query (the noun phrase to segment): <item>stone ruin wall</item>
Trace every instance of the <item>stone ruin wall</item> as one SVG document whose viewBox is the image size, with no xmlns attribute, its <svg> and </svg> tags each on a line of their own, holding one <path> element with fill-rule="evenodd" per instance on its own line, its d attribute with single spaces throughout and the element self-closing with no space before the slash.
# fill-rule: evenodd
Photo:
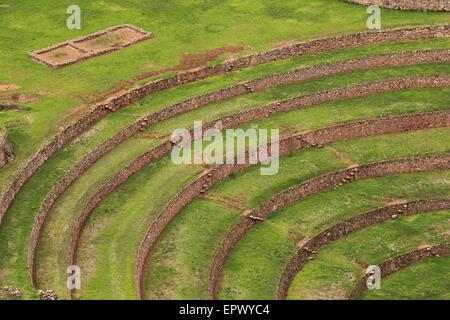
<svg viewBox="0 0 450 320">
<path fill-rule="evenodd" d="M 412 40 L 440 38 L 446 38 L 450 36 L 450 25 L 439 25 L 437 26 L 429 26 L 405 28 L 373 32 L 364 32 L 314 40 L 306 42 L 302 42 L 278 48 L 262 53 L 252 55 L 223 63 L 210 67 L 201 68 L 177 75 L 168 79 L 157 80 L 114 95 L 107 99 L 94 105 L 86 115 L 64 128 L 33 155 L 27 163 L 23 166 L 9 183 L 8 187 L 3 192 L 0 202 L 0 225 L 6 212 L 25 182 L 39 169 L 42 164 L 64 145 L 97 121 L 103 118 L 110 113 L 132 104 L 153 93 L 184 84 L 192 82 L 212 76 L 252 66 L 306 54 L 311 54 L 343 48 L 367 45 L 377 43 Z"/>
<path fill-rule="evenodd" d="M 431 11 L 450 11 L 450 0 L 346 0 L 344 1 L 363 5 L 378 5 L 379 7 L 391 9 L 406 10 Z"/>
</svg>

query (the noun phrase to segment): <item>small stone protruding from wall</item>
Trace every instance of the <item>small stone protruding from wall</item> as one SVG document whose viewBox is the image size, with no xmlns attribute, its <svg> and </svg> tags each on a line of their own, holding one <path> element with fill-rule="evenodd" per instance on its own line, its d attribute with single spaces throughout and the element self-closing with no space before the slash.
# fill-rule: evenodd
<svg viewBox="0 0 450 320">
<path fill-rule="evenodd" d="M 0 128 L 0 169 L 8 163 L 14 160 L 15 156 L 13 150 L 11 142 L 9 140 L 7 133 L 5 129 Z"/>
</svg>

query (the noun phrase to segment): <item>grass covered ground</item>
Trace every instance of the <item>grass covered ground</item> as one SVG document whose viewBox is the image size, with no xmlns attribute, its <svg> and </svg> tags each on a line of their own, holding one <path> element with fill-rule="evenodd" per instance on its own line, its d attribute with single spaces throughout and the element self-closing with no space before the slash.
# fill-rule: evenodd
<svg viewBox="0 0 450 320">
<path fill-rule="evenodd" d="M 312 150 L 298 153 L 294 156 L 283 159 L 281 173 L 274 179 L 260 176 L 258 169 L 251 169 L 219 185 L 206 195 L 206 200 L 198 200 L 189 205 L 174 221 L 168 228 L 150 261 L 147 279 L 148 298 L 196 299 L 207 298 L 207 277 L 212 258 L 219 241 L 230 228 L 241 212 L 255 206 L 286 187 L 324 171 L 334 170 L 332 163 L 336 163 L 335 167 L 346 167 L 334 154 L 325 150 Z M 419 174 L 356 182 L 345 187 L 316 195 L 274 215 L 249 233 L 231 256 L 225 269 L 223 286 L 219 293 L 219 298 L 264 299 L 274 298 L 277 279 L 294 245 L 294 241 L 319 230 L 330 223 L 335 223 L 343 218 L 356 213 L 346 206 L 358 209 L 383 203 L 383 197 L 420 197 L 419 195 L 448 194 L 448 183 L 434 184 L 433 180 L 438 174 Z M 373 141 L 356 140 L 355 144 L 366 142 L 365 147 L 357 151 L 366 150 L 366 159 L 374 162 L 376 157 L 367 155 L 382 154 L 386 147 L 404 143 L 402 152 L 397 149 L 396 156 L 435 152 L 442 149 L 442 143 L 448 134 L 447 130 L 440 135 L 430 132 L 427 138 L 416 133 L 416 138 L 430 142 L 437 136 L 441 136 L 442 140 L 407 151 L 409 143 L 414 146 L 414 140 L 405 135 L 380 137 Z M 358 163 L 365 163 L 355 151 L 355 155 L 343 147 L 336 146 L 338 150 L 344 152 L 352 158 L 358 158 Z M 228 228 L 223 227 L 222 216 L 228 216 Z M 220 207 L 218 218 L 211 207 Z M 198 226 L 208 227 L 208 232 L 201 232 Z M 179 265 L 185 266 L 180 272 Z M 382 158 L 390 158 L 389 154 Z M 346 143 L 351 146 L 353 141 Z M 447 142 L 446 150 L 450 147 Z"/>
<path fill-rule="evenodd" d="M 127 256 L 126 263 L 127 261 L 126 268 L 128 270 L 132 270 L 134 262 L 135 251 L 133 250 L 140 239 L 140 234 L 129 238 L 130 242 L 126 241 L 116 245 L 112 245 L 110 242 L 102 240 L 104 236 L 95 234 L 95 240 L 93 236 L 88 236 L 85 243 L 88 243 L 95 247 L 97 246 L 97 243 L 103 243 L 99 245 L 104 249 L 100 252 L 108 252 L 110 256 L 108 260 L 117 255 L 123 255 Z M 362 112 L 353 114 L 350 112 L 347 114 L 343 113 L 339 113 L 340 116 L 345 117 L 347 121 L 356 119 L 361 118 L 368 117 L 368 116 L 365 112 L 369 113 L 369 117 L 382 113 L 390 113 L 394 112 L 388 110 L 393 106 L 388 103 L 384 104 L 384 107 L 380 107 L 375 109 L 371 106 L 369 101 L 361 98 L 356 101 L 352 104 L 352 108 L 348 107 L 347 111 L 348 110 L 359 110 Z M 303 119 L 300 121 L 298 121 L 298 126 L 308 124 L 309 120 L 312 117 L 322 115 L 327 112 L 327 108 L 333 107 L 331 103 L 320 107 L 312 108 L 309 111 L 318 108 L 317 113 L 312 112 L 308 113 L 309 110 L 304 110 L 297 119 Z M 120 230 L 122 229 L 120 221 L 121 221 L 121 216 L 125 215 L 128 217 L 132 216 L 136 214 L 136 216 L 144 214 L 138 210 L 134 209 L 132 204 L 131 206 L 127 206 L 127 210 L 118 210 L 119 215 L 115 218 L 119 221 L 114 223 L 114 229 L 112 228 L 109 230 Z M 114 193 L 118 197 L 113 199 L 107 199 L 105 203 L 111 203 L 110 207 L 120 207 L 122 202 L 127 200 L 128 194 L 121 189 Z M 116 277 L 107 276 L 101 272 L 106 282 L 101 285 L 97 285 L 97 287 L 112 286 L 111 289 L 107 290 L 109 292 L 121 292 L 117 289 L 114 289 L 118 281 Z M 199 220 L 193 218 L 193 222 L 196 227 L 192 228 L 186 227 L 185 229 L 188 234 L 193 230 L 199 229 L 199 226 L 205 223 L 205 219 L 197 219 Z M 446 148 L 439 143 L 446 140 L 446 132 L 442 132 L 440 135 L 441 139 L 440 139 L 433 144 L 434 148 L 441 150 Z M 127 281 L 129 287 L 132 288 L 133 286 L 132 279 L 131 275 L 127 275 L 129 276 L 122 278 Z M 324 156 L 323 152 L 314 159 L 320 162 L 321 155 L 325 161 L 330 158 Z M 168 175 L 174 167 L 173 165 L 169 165 L 169 166 L 163 169 Z M 91 232 L 97 232 L 97 227 L 99 224 L 95 224 L 96 227 L 90 226 L 87 230 L 94 230 Z M 141 188 L 139 192 L 143 194 L 150 194 L 145 188 Z M 430 133 L 429 138 L 431 139 L 427 141 L 429 141 L 435 138 L 436 133 Z M 234 221 L 235 217 L 227 215 L 228 218 L 223 217 L 223 219 L 231 219 L 229 221 Z M 161 274 L 157 273 L 158 276 L 153 278 L 156 282 L 161 281 L 159 277 Z M 417 96 L 412 93 L 411 99 L 417 102 Z M 208 236 L 210 232 L 203 232 L 199 231 L 198 233 L 203 235 Z M 251 186 L 251 184 L 246 184 L 246 188 L 257 188 L 257 186 Z M 221 191 L 220 194 L 225 197 L 230 198 L 226 193 Z M 328 121 L 328 125 L 333 123 L 333 119 L 329 117 Z M 150 205 L 148 210 L 154 212 L 153 206 L 154 205 Z M 164 249 L 163 248 L 164 254 L 171 256 L 169 252 Z M 164 195 L 165 193 L 165 189 L 159 191 L 159 194 Z M 124 270 L 125 266 L 119 267 L 118 265 L 117 270 Z M 414 110 L 408 104 L 408 111 L 410 112 Z M 101 215 L 102 213 L 94 212 L 93 216 Z M 424 110 L 420 108 L 426 107 L 422 104 L 420 104 L 419 110 Z M 154 286 L 161 289 L 155 289 L 158 290 L 167 290 L 160 287 Z M 399 112 L 404 111 L 399 108 L 395 111 Z M 424 91 L 419 91 L 418 94 L 424 94 Z M 133 294 L 130 298 L 136 297 L 134 291 Z M 153 180 L 150 175 L 147 179 Z M 132 182 L 127 182 L 126 185 L 132 184 Z M 397 102 L 395 98 L 393 98 L 395 104 Z M 414 154 L 414 148 L 410 151 Z M 213 231 L 211 237 L 214 237 L 214 232 Z M 110 274 L 116 275 L 119 272 Z M 439 105 L 434 104 L 434 108 Z M 288 169 L 290 167 L 286 168 L 286 172 L 288 172 Z M 147 219 L 151 219 L 151 215 L 150 217 L 146 217 Z M 138 175 L 142 175 L 145 173 L 141 173 Z M 109 265 L 113 265 L 112 261 Z M 153 268 L 149 267 L 149 271 Z M 374 100 L 378 97 L 373 97 Z M 235 202 L 240 202 L 239 199 Z M 390 101 L 387 99 L 383 101 Z M 327 125 L 322 123 L 321 125 Z M 420 140 L 420 137 L 416 139 Z M 395 155 L 395 152 L 391 153 Z M 136 222 L 137 225 L 140 222 Z M 209 228 L 206 225 L 205 228 Z M 113 269 L 117 269 L 114 266 Z M 192 290 L 196 290 L 193 287 Z M 220 226 L 223 227 L 222 223 Z M 173 253 L 178 254 L 179 252 Z M 138 185 L 135 186 L 138 188 Z M 176 270 L 179 272 L 179 269 Z M 415 96 L 416 98 L 412 98 Z M 243 189 L 236 189 L 239 190 Z"/>
<path fill-rule="evenodd" d="M 442 212 L 419 214 L 394 220 L 368 227 L 333 243 L 320 250 L 313 261 L 305 265 L 304 269 L 297 275 L 289 291 L 288 298 L 293 299 L 326 299 L 341 298 L 347 296 L 352 289 L 355 283 L 364 273 L 363 264 L 377 265 L 387 259 L 428 244 L 439 244 L 447 241 L 445 233 L 450 228 L 450 211 L 442 211 Z M 448 282 L 438 280 L 448 273 L 447 257 L 438 262 L 436 258 L 423 260 L 420 264 L 411 266 L 393 275 L 381 280 L 381 289 L 367 293 L 365 297 L 392 299 L 443 299 L 448 298 Z M 392 290 L 393 286 L 389 292 L 389 285 L 395 285 L 395 294 Z"/>
<path fill-rule="evenodd" d="M 228 57 L 263 51 L 291 41 L 303 40 L 365 30 L 367 14 L 364 7 L 333 0 L 255 1 L 244 3 L 237 1 L 194 0 L 182 1 L 81 1 L 82 30 L 69 30 L 65 27 L 66 7 L 72 3 L 64 0 L 53 3 L 41 0 L 30 2 L 5 0 L 0 9 L 0 43 L 5 50 L 0 50 L 0 84 L 16 84 L 22 87 L 12 92 L 36 95 L 37 101 L 24 103 L 30 110 L 0 111 L 0 127 L 6 126 L 17 156 L 15 161 L 0 170 L 0 191 L 18 167 L 61 127 L 82 115 L 90 104 L 122 88 L 172 74 L 166 71 L 155 77 L 135 80 L 137 76 L 198 58 L 205 64 L 217 63 Z M 105 118 L 66 146 L 50 159 L 24 187 L 9 211 L 0 229 L 0 284 L 20 287 L 25 298 L 37 298 L 28 278 L 26 260 L 28 239 L 37 210 L 48 191 L 68 170 L 88 152 L 139 117 L 180 101 L 243 81 L 296 68 L 359 57 L 403 51 L 450 48 L 450 39 L 375 45 L 289 59 L 219 76 L 160 92 Z M 55 290 L 61 298 L 66 298 L 65 286 L 69 228 L 91 195 L 129 161 L 158 143 L 175 128 L 192 126 L 194 120 L 209 120 L 268 102 L 360 82 L 411 75 L 449 74 L 449 65 L 432 64 L 349 73 L 266 90 L 205 107 L 152 127 L 146 132 L 131 139 L 102 159 L 82 176 L 57 203 L 44 230 L 43 242 L 38 249 L 38 283 L 41 288 Z M 219 187 L 208 194 L 213 198 L 195 201 L 170 227 L 159 245 L 147 279 L 148 297 L 204 297 L 206 269 L 216 244 L 244 207 L 250 207 L 292 182 L 324 170 L 343 167 L 344 163 L 329 149 L 305 152 L 307 157 L 286 157 L 284 172 L 270 184 L 264 182 L 263 192 L 241 177 L 242 186 L 231 188 Z M 198 166 L 178 167 L 165 158 L 144 169 L 111 195 L 90 219 L 82 241 L 79 260 L 83 268 L 83 288 L 78 298 L 136 298 L 133 276 L 135 251 L 145 227 L 171 197 L 202 169 Z M 448 109 L 449 89 L 424 89 L 390 93 L 334 103 L 278 115 L 247 125 L 268 128 L 280 128 L 282 132 L 311 129 L 345 121 L 410 112 Z M 26 52 L 122 23 L 132 23 L 154 33 L 155 38 L 118 51 L 58 70 L 52 70 L 31 60 Z M 362 162 L 405 154 L 407 144 L 411 154 L 447 151 L 446 130 L 431 130 L 410 135 L 398 145 L 379 137 L 372 141 L 378 148 L 369 147 L 364 140 L 336 145 Z M 383 28 L 448 22 L 449 13 L 429 13 L 382 10 Z M 201 56 L 209 49 L 244 46 L 244 50 L 207 59 Z M 295 171 L 299 161 L 307 166 L 303 171 Z M 214 220 L 207 219 L 211 212 L 217 215 Z M 191 276 L 199 282 L 190 286 Z"/>
<path fill-rule="evenodd" d="M 449 300 L 449 296 L 450 288 L 448 282 L 450 275 L 450 261 L 449 257 L 434 257 L 429 258 L 393 274 L 388 277 L 384 278 L 382 288 L 378 290 L 368 292 L 363 295 L 362 299 L 392 300 L 397 299 L 415 299 L 432 300 L 436 299 Z"/>
<path fill-rule="evenodd" d="M 67 0 L 52 3 L 42 0 L 32 2 L 5 0 L 0 10 L 1 17 L 0 26 L 3 31 L 0 37 L 0 43 L 4 49 L 0 54 L 0 83 L 21 85 L 20 92 L 35 94 L 40 98 L 29 105 L 33 109 L 29 112 L 15 112 L 0 118 L 0 124 L 7 126 L 18 152 L 17 161 L 11 165 L 8 174 L 28 157 L 40 145 L 70 119 L 79 115 L 70 113 L 75 109 L 92 102 L 114 87 L 127 86 L 134 77 L 146 72 L 176 65 L 180 62 L 181 56 L 186 53 L 200 53 L 217 48 L 237 46 L 249 46 L 246 52 L 261 51 L 278 45 L 283 41 L 312 39 L 318 37 L 365 30 L 367 15 L 364 7 L 349 4 L 338 1 L 320 0 L 299 0 L 286 2 L 257 0 L 250 3 L 242 3 L 238 1 L 192 0 L 180 2 L 174 1 L 147 1 L 133 0 L 125 2 L 119 0 L 94 2 L 84 1 L 79 2 L 82 14 L 82 30 L 69 30 L 66 26 L 66 8 L 73 3 Z M 97 31 L 104 28 L 125 23 L 132 23 L 154 33 L 154 38 L 131 47 L 55 71 L 30 59 L 27 52 Z M 383 10 L 383 27 L 388 28 L 396 26 L 441 23 L 448 22 L 448 14 L 440 13 L 399 12 L 390 10 Z M 2 175 L 0 182 L 6 177 Z"/>
</svg>

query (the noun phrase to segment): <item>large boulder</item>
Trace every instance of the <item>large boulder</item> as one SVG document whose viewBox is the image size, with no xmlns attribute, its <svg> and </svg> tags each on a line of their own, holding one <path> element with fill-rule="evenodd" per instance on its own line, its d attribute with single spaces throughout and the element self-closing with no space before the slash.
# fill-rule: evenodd
<svg viewBox="0 0 450 320">
<path fill-rule="evenodd" d="M 0 168 L 4 166 L 8 163 L 12 161 L 15 157 L 12 145 L 8 137 L 7 132 L 5 129 L 0 128 Z"/>
</svg>

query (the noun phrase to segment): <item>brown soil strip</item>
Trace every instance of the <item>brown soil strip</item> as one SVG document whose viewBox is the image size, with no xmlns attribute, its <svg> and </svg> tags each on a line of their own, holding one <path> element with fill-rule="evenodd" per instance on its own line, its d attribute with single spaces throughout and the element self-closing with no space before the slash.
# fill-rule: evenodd
<svg viewBox="0 0 450 320">
<path fill-rule="evenodd" d="M 421 51 L 409 53 L 385 55 L 339 62 L 308 68 L 301 68 L 285 73 L 253 80 L 208 94 L 196 97 L 168 107 L 140 119 L 103 143 L 88 154 L 54 186 L 40 207 L 39 213 L 35 220 L 35 225 L 32 232 L 29 249 L 29 256 L 33 257 L 29 263 L 30 271 L 33 275 L 34 256 L 40 233 L 44 222 L 55 202 L 59 197 L 74 181 L 100 158 L 137 133 L 147 129 L 151 125 L 208 104 L 221 101 L 250 92 L 284 84 L 302 81 L 313 78 L 331 74 L 376 67 L 424 63 L 450 60 L 450 50 L 438 50 L 436 51 Z M 282 110 L 282 105 L 293 101 L 288 99 L 287 101 L 268 105 L 266 108 L 272 108 L 271 114 L 276 110 Z M 398 89 L 423 85 L 420 80 L 416 84 L 406 81 Z M 315 95 L 310 95 L 296 102 L 300 108 L 302 103 L 308 105 L 307 100 Z M 153 156 L 144 155 L 140 158 L 148 160 L 147 164 L 154 160 Z M 318 100 L 323 101 L 327 100 L 319 100 L 322 94 L 326 97 L 329 92 L 322 92 L 317 95 Z M 438 84 L 432 79 L 432 86 L 448 83 L 448 80 Z M 238 113 L 237 116 L 241 116 L 248 115 L 248 113 Z"/>
<path fill-rule="evenodd" d="M 321 232 L 305 242 L 297 245 L 298 247 L 292 257 L 284 268 L 279 281 L 277 291 L 277 299 L 286 299 L 289 288 L 293 280 L 307 262 L 323 247 L 330 243 L 350 234 L 372 225 L 381 223 L 387 220 L 402 216 L 413 215 L 419 213 L 441 211 L 450 209 L 450 198 L 442 199 L 428 199 L 400 204 L 393 205 L 375 209 L 351 218 L 343 222 L 336 224 L 329 228 Z"/>
<path fill-rule="evenodd" d="M 450 169 L 450 153 L 442 155 L 417 157 L 412 157 L 376 162 L 356 167 L 323 174 L 309 179 L 302 183 L 290 187 L 264 202 L 252 211 L 251 215 L 261 219 L 265 219 L 275 212 L 291 205 L 305 198 L 328 189 L 337 187 L 343 184 L 358 180 L 375 178 L 392 175 L 429 171 L 444 170 Z M 249 230 L 259 222 L 255 219 L 243 218 L 234 225 L 221 242 L 214 258 L 210 271 L 210 293 L 212 298 L 215 298 L 223 269 L 227 259 L 236 246 Z"/>
<path fill-rule="evenodd" d="M 403 116 L 368 120 L 334 126 L 288 137 L 281 141 L 280 146 L 280 155 L 283 156 L 302 149 L 328 143 L 352 138 L 407 131 L 416 129 L 433 127 L 429 121 L 435 122 L 423 114 L 415 114 L 409 116 Z M 185 187 L 170 201 L 166 205 L 150 225 L 143 240 L 142 240 L 138 254 L 136 266 L 136 279 L 137 285 L 140 289 L 139 292 L 142 296 L 141 280 L 143 279 L 143 271 L 146 260 L 152 248 L 165 228 L 176 215 L 190 202 L 213 185 L 249 166 L 250 165 L 222 165 L 210 171 L 206 171 L 196 179 Z M 443 126 L 448 126 L 449 122 L 448 116 L 442 116 L 440 114 L 434 117 Z M 74 240 L 78 240 L 83 228 L 74 231 Z M 75 257 L 78 244 L 74 241 L 72 248 L 72 255 Z M 97 202 L 101 201 L 101 197 L 106 197 L 107 193 L 100 193 L 96 199 Z M 108 191 L 112 189 L 112 183 L 105 187 Z M 82 226 L 85 222 L 85 218 L 82 217 L 80 221 Z"/>
<path fill-rule="evenodd" d="M 450 256 L 450 246 L 449 242 L 444 244 L 436 245 L 432 245 L 422 248 L 417 249 L 409 252 L 389 259 L 382 263 L 378 265 L 381 270 L 381 274 L 382 278 L 386 277 L 405 268 L 410 266 L 423 260 L 430 257 L 446 257 Z M 367 275 L 361 279 L 355 287 L 350 295 L 349 299 L 358 299 L 367 289 L 367 280 L 370 275 Z"/>
<path fill-rule="evenodd" d="M 411 27 L 382 31 L 357 33 L 299 43 L 274 49 L 264 53 L 252 55 L 213 66 L 199 69 L 176 75 L 172 78 L 157 80 L 117 94 L 102 102 L 95 104 L 87 114 L 64 128 L 50 140 L 32 156 L 28 160 L 26 164 L 18 170 L 2 192 L 0 203 L 0 225 L 11 204 L 22 187 L 46 161 L 50 157 L 69 141 L 85 130 L 94 123 L 109 114 L 138 101 L 144 97 L 156 92 L 223 73 L 241 69 L 291 57 L 328 51 L 332 50 L 385 42 L 448 38 L 450 34 L 450 25 L 438 25 L 434 26 Z"/>
<path fill-rule="evenodd" d="M 380 7 L 392 9 L 405 10 L 431 11 L 450 11 L 450 1 L 446 0 L 343 0 L 345 1 L 358 4 L 367 5 L 376 5 Z"/>
</svg>

